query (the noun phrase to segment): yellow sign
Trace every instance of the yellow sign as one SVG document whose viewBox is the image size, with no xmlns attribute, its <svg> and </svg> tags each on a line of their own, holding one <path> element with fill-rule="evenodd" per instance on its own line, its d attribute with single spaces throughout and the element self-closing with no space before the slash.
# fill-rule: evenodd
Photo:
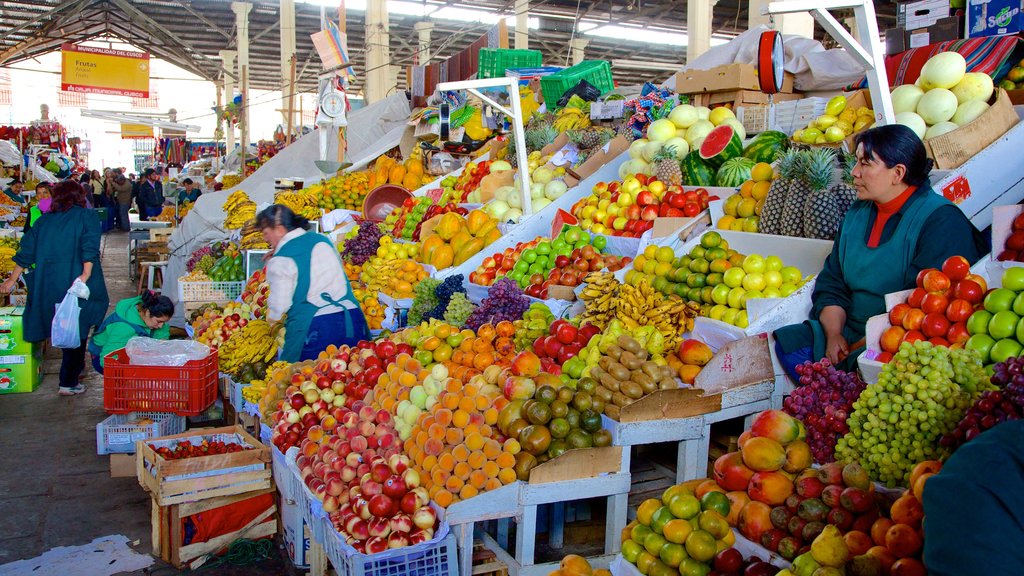
<svg viewBox="0 0 1024 576">
<path fill-rule="evenodd" d="M 65 91 L 145 98 L 149 98 L 149 54 L 145 53 L 66 44 L 62 46 L 62 78 L 61 89 Z"/>
<path fill-rule="evenodd" d="M 151 126 L 140 124 L 121 123 L 121 133 L 122 139 L 129 139 L 152 138 L 154 137 L 153 127 Z"/>
</svg>

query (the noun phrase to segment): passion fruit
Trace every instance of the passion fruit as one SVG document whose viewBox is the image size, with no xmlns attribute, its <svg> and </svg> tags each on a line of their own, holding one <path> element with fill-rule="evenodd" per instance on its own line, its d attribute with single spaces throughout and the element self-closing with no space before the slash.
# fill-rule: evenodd
<svg viewBox="0 0 1024 576">
<path fill-rule="evenodd" d="M 530 470 L 537 465 L 537 460 L 532 454 L 522 451 L 515 455 L 515 462 L 513 469 L 518 480 L 525 481 L 529 481 Z"/>
<path fill-rule="evenodd" d="M 537 425 L 543 425 L 548 423 L 552 417 L 552 412 L 549 405 L 543 402 L 537 401 L 529 405 L 524 411 L 525 418 L 530 424 Z"/>
<path fill-rule="evenodd" d="M 559 417 L 551 420 L 548 424 L 548 426 L 551 436 L 556 439 L 562 439 L 566 438 L 571 430 L 571 428 L 567 420 L 564 418 Z"/>
<path fill-rule="evenodd" d="M 594 445 L 597 447 L 603 447 L 610 446 L 613 440 L 612 435 L 610 431 L 604 429 L 600 429 L 593 434 Z"/>
<path fill-rule="evenodd" d="M 553 418 L 565 418 L 569 410 L 568 405 L 560 400 L 554 400 L 550 405 L 551 414 Z"/>
<path fill-rule="evenodd" d="M 549 385 L 542 385 L 536 389 L 535 399 L 546 405 L 550 404 L 557 399 L 557 392 L 555 388 Z"/>
<path fill-rule="evenodd" d="M 539 456 L 547 451 L 552 440 L 551 433 L 547 427 L 540 425 L 530 425 L 521 429 L 518 436 L 518 439 L 523 450 L 529 452 L 535 456 Z"/>
<path fill-rule="evenodd" d="M 580 428 L 589 433 L 594 433 L 601 429 L 602 422 L 600 413 L 590 409 L 581 411 L 580 422 Z"/>
</svg>

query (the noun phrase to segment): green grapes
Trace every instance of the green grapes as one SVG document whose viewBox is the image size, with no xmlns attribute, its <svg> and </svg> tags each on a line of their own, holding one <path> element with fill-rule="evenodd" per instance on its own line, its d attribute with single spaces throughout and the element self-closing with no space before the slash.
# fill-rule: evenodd
<svg viewBox="0 0 1024 576">
<path fill-rule="evenodd" d="M 431 310 L 439 303 L 435 293 L 436 288 L 442 283 L 438 280 L 427 276 L 414 287 L 414 298 L 413 303 L 408 315 L 408 321 L 410 325 L 414 325 L 419 324 L 422 320 L 424 315 Z"/>
<path fill-rule="evenodd" d="M 456 292 L 452 296 L 444 313 L 444 321 L 454 326 L 460 327 L 464 326 L 467 320 L 475 308 L 463 292 Z"/>
<path fill-rule="evenodd" d="M 859 462 L 872 478 L 890 486 L 905 486 L 912 467 L 923 460 L 937 459 L 945 455 L 947 451 L 938 444 L 941 437 L 954 429 L 964 413 L 983 390 L 992 389 L 977 352 L 964 349 L 952 350 L 923 341 L 903 344 L 891 362 L 884 366 L 877 383 L 868 385 L 852 406 L 853 410 L 847 421 L 850 431 L 836 443 L 836 459 L 844 463 Z"/>
</svg>

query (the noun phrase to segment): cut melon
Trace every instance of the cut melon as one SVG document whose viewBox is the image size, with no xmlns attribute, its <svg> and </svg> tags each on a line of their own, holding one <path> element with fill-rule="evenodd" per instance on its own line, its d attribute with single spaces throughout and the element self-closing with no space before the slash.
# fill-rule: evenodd
<svg viewBox="0 0 1024 576">
<path fill-rule="evenodd" d="M 717 127 L 706 136 L 699 149 L 699 154 L 702 160 L 716 170 L 727 160 L 738 157 L 742 155 L 742 143 L 736 131 L 731 125 L 725 124 Z"/>
</svg>

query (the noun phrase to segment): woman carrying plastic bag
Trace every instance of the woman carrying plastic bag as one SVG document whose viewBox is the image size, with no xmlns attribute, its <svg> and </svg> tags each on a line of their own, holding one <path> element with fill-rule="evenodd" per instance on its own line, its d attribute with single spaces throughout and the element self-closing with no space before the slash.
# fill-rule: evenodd
<svg viewBox="0 0 1024 576">
<path fill-rule="evenodd" d="M 51 337 L 58 305 L 69 297 L 68 310 L 75 301 L 79 307 L 77 345 L 63 349 L 59 386 L 60 395 L 76 395 L 86 390 L 79 380 L 85 366 L 86 340 L 91 329 L 102 322 L 109 303 L 100 262 L 101 228 L 94 212 L 85 208 L 85 193 L 78 183 L 64 180 L 53 188 L 51 211 L 40 216 L 25 235 L 13 260 L 16 266 L 10 277 L 0 287 L 0 293 L 10 293 L 25 270 L 32 270 L 26 277 L 28 295 L 23 320 L 23 337 L 26 342 L 41 342 Z M 71 329 L 74 323 L 67 319 L 71 313 L 66 310 L 58 323 L 60 334 L 52 334 L 66 345 L 74 345 Z M 68 294 L 77 279 L 88 288 L 87 292 L 76 289 Z"/>
</svg>

